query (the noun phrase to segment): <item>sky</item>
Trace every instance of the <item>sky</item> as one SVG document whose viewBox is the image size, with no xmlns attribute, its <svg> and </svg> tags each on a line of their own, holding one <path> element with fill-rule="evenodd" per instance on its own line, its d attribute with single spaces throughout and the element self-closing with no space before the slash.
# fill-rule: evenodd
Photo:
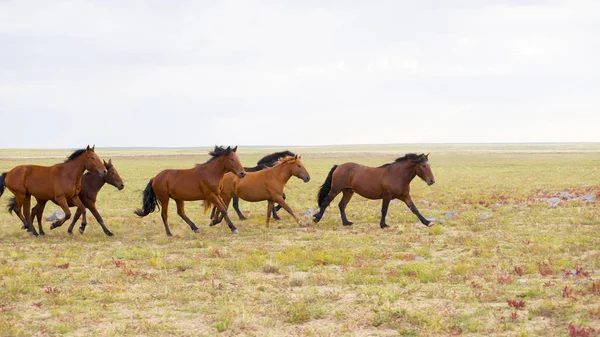
<svg viewBox="0 0 600 337">
<path fill-rule="evenodd" d="M 600 1 L 475 0 L 371 1 L 83 1 L 0 1 L 0 148 L 80 148 L 90 144 L 102 147 L 187 147 L 221 145 L 307 145 L 416 143 L 600 142 Z"/>
</svg>

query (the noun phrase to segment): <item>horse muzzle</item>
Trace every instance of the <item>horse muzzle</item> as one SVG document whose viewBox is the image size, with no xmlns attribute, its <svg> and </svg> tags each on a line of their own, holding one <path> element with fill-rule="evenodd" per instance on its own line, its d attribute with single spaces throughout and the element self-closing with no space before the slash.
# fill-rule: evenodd
<svg viewBox="0 0 600 337">
<path fill-rule="evenodd" d="M 310 180 L 310 176 L 305 176 L 307 177 L 303 177 L 302 179 L 304 182 L 305 183 L 309 182 Z"/>
<path fill-rule="evenodd" d="M 246 172 L 241 172 L 237 174 L 239 178 L 244 178 L 246 176 Z"/>
<path fill-rule="evenodd" d="M 124 184 L 121 184 L 117 186 L 118 190 L 123 190 L 125 186 Z"/>
<path fill-rule="evenodd" d="M 429 179 L 431 180 L 427 180 L 426 182 L 428 185 L 429 186 L 433 185 L 435 182 L 433 179 Z"/>
</svg>

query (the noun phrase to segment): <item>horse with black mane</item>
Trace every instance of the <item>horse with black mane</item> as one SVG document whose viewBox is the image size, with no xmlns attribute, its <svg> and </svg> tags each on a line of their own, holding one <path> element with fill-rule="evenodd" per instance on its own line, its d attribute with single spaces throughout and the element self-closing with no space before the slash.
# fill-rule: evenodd
<svg viewBox="0 0 600 337">
<path fill-rule="evenodd" d="M 81 189 L 78 195 L 85 207 L 90 210 L 93 216 L 94 216 L 106 235 L 113 236 L 112 232 L 105 225 L 103 219 L 97 209 L 96 204 L 97 196 L 100 190 L 106 183 L 115 187 L 121 191 L 125 186 L 122 179 L 113 164 L 110 158 L 108 162 L 102 161 L 108 173 L 102 177 L 99 173 L 89 171 L 83 175 L 81 183 Z M 39 229 L 43 228 L 41 223 L 46 200 L 41 200 L 31 209 L 32 221 L 37 217 Z M 72 235 L 73 227 L 83 213 L 78 208 L 68 229 L 68 233 Z M 13 196 L 8 207 L 11 213 L 16 207 L 16 200 Z M 87 224 L 83 220 L 78 231 L 83 234 Z M 63 224 L 52 224 L 51 229 L 55 229 Z M 73 207 L 76 205 L 69 199 L 69 207 Z"/>
<path fill-rule="evenodd" d="M 368 199 L 382 199 L 380 227 L 384 228 L 389 227 L 385 220 L 390 201 L 394 199 L 402 200 L 424 225 L 428 226 L 432 223 L 422 216 L 410 197 L 410 183 L 417 175 L 429 185 L 434 184 L 435 180 L 428 161 L 428 155 L 410 153 L 398 158 L 393 162 L 375 168 L 353 163 L 347 163 L 333 166 L 318 193 L 318 200 L 319 212 L 312 217 L 315 223 L 320 221 L 326 209 L 332 200 L 342 191 L 343 194 L 339 207 L 343 226 L 348 226 L 354 224 L 347 219 L 345 211 L 346 206 L 355 192 Z"/>
<path fill-rule="evenodd" d="M 224 216 L 232 232 L 237 233 L 238 231 L 229 218 L 225 205 L 219 194 L 219 185 L 226 172 L 232 172 L 242 179 L 246 174 L 242 165 L 236 153 L 237 148 L 215 146 L 214 150 L 209 153 L 211 157 L 208 161 L 202 164 L 198 164 L 192 169 L 167 169 L 162 171 L 149 181 L 143 193 L 143 199 L 142 208 L 135 211 L 136 215 L 143 217 L 155 211 L 156 207 L 162 208 L 161 215 L 167 236 L 172 236 L 168 223 L 168 210 L 169 198 L 176 202 L 178 214 L 190 227 L 195 233 L 199 232 L 198 227 L 186 216 L 184 208 L 184 201 L 204 200 L 204 208 L 205 212 L 214 204 Z"/>
<path fill-rule="evenodd" d="M 76 206 L 83 216 L 83 222 L 86 222 L 85 206 L 78 197 L 81 187 L 82 176 L 86 170 L 99 173 L 100 177 L 106 175 L 107 171 L 101 160 L 95 153 L 95 146 L 74 151 L 64 162 L 50 166 L 28 165 L 20 165 L 0 175 L 0 196 L 2 195 L 6 186 L 15 196 L 14 205 L 8 205 L 19 217 L 27 231 L 36 236 L 38 235 L 34 227 L 30 211 L 31 195 L 39 202 L 53 201 L 66 213 L 64 218 L 56 221 L 52 226 L 60 226 L 72 216 L 69 207 L 69 202 Z M 45 234 L 40 222 L 39 228 L 41 236 Z"/>
</svg>

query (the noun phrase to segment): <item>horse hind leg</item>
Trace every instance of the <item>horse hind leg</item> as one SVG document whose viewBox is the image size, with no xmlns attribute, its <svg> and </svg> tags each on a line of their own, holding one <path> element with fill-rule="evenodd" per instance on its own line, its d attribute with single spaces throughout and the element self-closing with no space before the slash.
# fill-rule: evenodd
<svg viewBox="0 0 600 337">
<path fill-rule="evenodd" d="M 26 195 L 23 202 L 23 216 L 26 220 L 28 228 L 28 232 L 35 236 L 38 236 L 38 232 L 36 230 L 32 219 L 30 206 L 31 200 L 31 195 Z"/>
<path fill-rule="evenodd" d="M 30 228 L 27 222 L 27 220 L 24 216 L 22 210 L 25 197 L 25 195 L 15 194 L 15 196 L 14 205 L 11 205 L 11 208 L 22 222 L 22 229 L 24 229 L 28 232 L 30 232 L 29 228 Z"/>
<path fill-rule="evenodd" d="M 245 220 L 248 219 L 244 216 L 239 208 L 239 197 L 238 197 L 234 195 L 232 199 L 232 205 L 240 220 Z"/>
<path fill-rule="evenodd" d="M 43 230 L 42 224 L 43 212 L 47 201 L 39 201 L 39 199 L 37 203 L 32 209 L 32 222 L 33 224 L 33 220 L 37 217 L 38 226 L 40 235 L 45 235 L 45 233 Z"/>
<path fill-rule="evenodd" d="M 343 196 L 338 205 L 340 212 L 343 226 L 349 226 L 353 225 L 353 223 L 347 219 L 346 213 L 345 210 L 348 203 L 351 199 L 354 193 L 353 189 L 346 189 L 342 190 Z"/>
</svg>

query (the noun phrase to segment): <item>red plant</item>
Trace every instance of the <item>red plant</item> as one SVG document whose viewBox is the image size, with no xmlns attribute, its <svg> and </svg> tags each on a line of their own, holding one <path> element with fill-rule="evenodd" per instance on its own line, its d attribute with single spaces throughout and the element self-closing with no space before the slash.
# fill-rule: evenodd
<svg viewBox="0 0 600 337">
<path fill-rule="evenodd" d="M 498 283 L 499 282 L 505 284 L 511 284 L 513 283 L 513 279 L 512 276 L 505 271 L 503 273 L 497 276 Z"/>
<path fill-rule="evenodd" d="M 69 263 L 64 263 L 66 264 L 58 265 L 57 264 L 57 268 L 62 269 L 68 269 L 69 267 Z"/>
<path fill-rule="evenodd" d="M 590 273 L 585 271 L 582 266 L 578 265 L 576 265 L 575 268 L 575 276 L 577 277 L 581 277 L 581 278 L 585 277 L 589 277 Z"/>
<path fill-rule="evenodd" d="M 471 287 L 478 289 L 481 289 L 483 286 L 479 283 L 475 282 L 477 281 L 472 281 L 471 283 Z"/>
<path fill-rule="evenodd" d="M 543 262 L 539 262 L 538 265 L 538 271 L 542 276 L 546 276 L 553 275 L 554 273 L 551 267 L 551 262 L 549 263 Z"/>
<path fill-rule="evenodd" d="M 58 292 L 58 289 L 55 287 L 46 287 L 44 290 L 45 293 L 48 294 L 53 294 Z"/>
<path fill-rule="evenodd" d="M 516 309 L 521 309 L 525 308 L 525 302 L 522 300 L 515 300 L 507 299 L 507 304 L 508 302 L 509 307 L 512 307 Z"/>
<path fill-rule="evenodd" d="M 568 288 L 570 287 L 566 286 L 562 289 L 562 297 L 565 298 L 569 298 L 575 300 L 577 299 L 573 296 L 573 288 Z"/>
<path fill-rule="evenodd" d="M 590 337 L 595 336 L 595 332 L 596 332 L 593 328 L 589 327 L 586 327 L 582 325 L 576 326 L 572 324 L 574 323 L 569 323 L 568 328 L 567 326 L 568 332 L 570 337 Z"/>
<path fill-rule="evenodd" d="M 516 311 L 512 313 L 510 317 L 511 317 L 512 320 L 517 320 L 519 316 L 517 312 Z"/>
<path fill-rule="evenodd" d="M 523 274 L 523 267 L 521 266 L 515 266 L 514 269 L 515 273 L 519 276 L 522 276 Z"/>
<path fill-rule="evenodd" d="M 41 308 L 42 304 L 42 302 L 34 302 L 33 305 L 39 308 Z"/>
</svg>

